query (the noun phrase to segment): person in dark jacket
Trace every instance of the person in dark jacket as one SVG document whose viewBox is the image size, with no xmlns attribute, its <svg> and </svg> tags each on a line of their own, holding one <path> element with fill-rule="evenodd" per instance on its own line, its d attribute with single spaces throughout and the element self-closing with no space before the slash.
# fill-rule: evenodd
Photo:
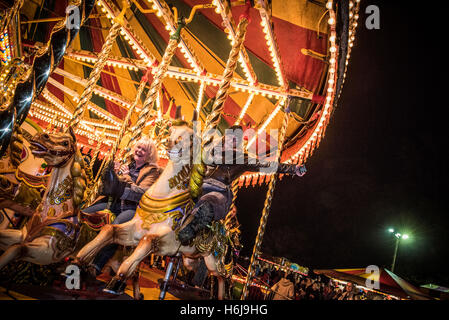
<svg viewBox="0 0 449 320">
<path fill-rule="evenodd" d="M 89 213 L 101 211 L 107 208 L 107 201 L 108 197 L 112 197 L 113 201 L 110 209 L 116 216 L 112 224 L 121 224 L 131 220 L 134 217 L 137 206 L 141 198 L 146 191 L 158 178 L 162 170 L 157 164 L 158 160 L 158 156 L 156 147 L 153 141 L 147 137 L 143 137 L 133 146 L 132 158 L 129 164 L 121 165 L 118 163 L 114 163 L 114 168 L 108 168 L 105 174 L 102 178 L 103 182 L 103 187 L 100 191 L 101 197 L 91 206 L 82 211 Z M 109 244 L 99 252 L 91 265 L 96 270 L 91 272 L 98 275 L 108 261 L 114 254 L 118 246 L 117 244 Z"/>
<path fill-rule="evenodd" d="M 209 164 L 206 173 L 206 177 L 203 182 L 202 189 L 202 193 L 193 210 L 194 217 L 190 223 L 182 228 L 178 233 L 178 238 L 182 245 L 188 245 L 198 232 L 202 230 L 213 221 L 224 219 L 229 210 L 233 198 L 231 188 L 232 182 L 246 172 L 259 172 L 277 167 L 276 173 L 303 176 L 306 172 L 305 166 L 270 162 L 261 162 L 256 159 L 250 159 L 247 153 L 238 151 L 236 139 L 230 139 L 225 136 L 222 140 L 222 159 L 229 160 L 229 155 L 233 155 L 231 161 L 224 161 L 224 164 Z M 241 127 L 230 127 L 234 130 L 241 130 Z"/>
</svg>

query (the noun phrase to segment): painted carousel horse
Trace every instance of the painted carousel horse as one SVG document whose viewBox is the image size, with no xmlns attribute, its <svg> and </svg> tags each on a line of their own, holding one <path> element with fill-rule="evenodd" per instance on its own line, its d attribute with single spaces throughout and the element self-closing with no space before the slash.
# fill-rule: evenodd
<svg viewBox="0 0 449 320">
<path fill-rule="evenodd" d="M 122 293 L 126 285 L 126 280 L 132 277 L 141 261 L 151 253 L 163 256 L 174 256 L 182 252 L 184 263 L 188 269 L 194 268 L 197 264 L 198 259 L 203 258 L 210 274 L 218 278 L 219 299 L 223 299 L 224 291 L 224 278 L 229 275 L 230 267 L 223 264 L 227 253 L 227 238 L 224 226 L 215 222 L 210 229 L 198 235 L 192 245 L 183 246 L 177 239 L 177 232 L 188 212 L 190 212 L 194 205 L 189 192 L 189 184 L 191 169 L 191 152 L 181 152 L 187 150 L 191 150 L 193 131 L 185 122 L 172 125 L 169 141 L 170 159 L 158 179 L 147 191 L 142 197 L 133 219 L 128 222 L 121 224 L 104 226 L 97 237 L 80 250 L 75 260 L 78 264 L 89 264 L 100 250 L 111 242 L 126 246 L 136 247 L 132 254 L 122 262 L 115 276 L 105 288 L 105 292 L 116 293 Z M 138 287 L 134 282 L 134 297 L 138 296 Z"/>
<path fill-rule="evenodd" d="M 17 127 L 13 132 L 10 144 L 7 149 L 6 153 L 0 160 L 0 209 L 3 215 L 0 214 L 0 230 L 6 228 L 12 221 L 12 217 L 16 213 L 22 216 L 32 216 L 42 199 L 42 194 L 48 182 L 49 174 L 45 174 L 45 163 L 43 159 L 33 157 L 31 153 L 31 147 L 30 142 L 34 134 L 42 131 L 35 123 L 28 119 L 26 119 L 21 127 Z M 26 219 L 21 219 L 24 223 Z"/>
<path fill-rule="evenodd" d="M 0 230 L 0 249 L 5 251 L 0 258 L 0 269 L 13 260 L 17 259 L 43 265 L 59 262 L 64 258 L 72 254 L 75 250 L 79 225 L 78 217 L 79 207 L 83 200 L 88 182 L 84 161 L 76 145 L 76 139 L 71 127 L 68 133 L 56 133 L 50 135 L 46 133 L 38 133 L 30 140 L 32 153 L 35 157 L 42 158 L 53 168 L 51 174 L 48 185 L 41 202 L 33 215 L 26 225 L 20 230 L 10 229 Z"/>
</svg>

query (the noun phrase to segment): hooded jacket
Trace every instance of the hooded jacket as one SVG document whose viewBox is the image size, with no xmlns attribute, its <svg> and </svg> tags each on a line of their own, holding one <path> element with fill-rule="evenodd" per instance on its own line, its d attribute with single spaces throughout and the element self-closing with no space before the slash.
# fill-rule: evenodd
<svg viewBox="0 0 449 320">
<path fill-rule="evenodd" d="M 287 300 L 288 298 L 293 299 L 294 295 L 294 286 L 292 282 L 286 278 L 281 278 L 281 280 L 274 285 L 271 289 L 275 292 L 273 299 L 274 300 Z"/>
</svg>

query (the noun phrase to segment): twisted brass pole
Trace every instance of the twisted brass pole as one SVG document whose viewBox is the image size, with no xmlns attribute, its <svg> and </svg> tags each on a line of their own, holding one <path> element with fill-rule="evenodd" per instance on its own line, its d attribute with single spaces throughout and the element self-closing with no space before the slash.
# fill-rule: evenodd
<svg viewBox="0 0 449 320">
<path fill-rule="evenodd" d="M 96 0 L 70 0 L 66 10 L 66 14 L 65 19 L 60 21 L 52 28 L 49 40 L 46 45 L 35 54 L 32 64 L 21 80 L 15 85 L 10 101 L 0 106 L 0 126 L 4 131 L 0 132 L 0 156 L 3 156 L 9 145 L 15 125 L 20 126 L 26 118 L 31 107 L 33 100 L 40 95 L 54 69 L 58 66 L 66 51 L 77 35 L 81 27 L 86 21 L 92 10 Z M 76 18 L 74 23 L 67 23 L 75 10 L 81 14 L 78 22 Z"/>
<path fill-rule="evenodd" d="M 228 95 L 230 86 L 234 71 L 236 67 L 241 47 L 244 41 L 249 20 L 245 17 L 242 17 L 237 27 L 237 34 L 230 53 L 225 69 L 223 73 L 223 77 L 220 83 L 210 114 L 207 116 L 204 127 L 204 129 L 205 134 L 208 130 L 216 128 L 219 122 L 223 109 L 225 101 Z M 197 159 L 199 163 L 195 163 L 193 167 L 190 182 L 190 193 L 193 198 L 197 198 L 201 193 L 202 185 L 206 167 L 202 158 L 202 151 L 209 142 L 210 141 L 206 141 L 204 134 L 203 136 L 200 155 L 201 159 Z"/>
<path fill-rule="evenodd" d="M 105 156 L 97 174 L 97 177 L 100 177 L 102 172 L 103 168 L 109 165 L 110 161 L 114 161 L 116 153 L 122 139 L 125 134 L 130 119 L 134 110 L 138 104 L 148 79 L 148 72 L 147 75 L 143 76 L 137 90 L 136 97 L 133 103 L 128 110 L 126 116 L 121 125 L 121 127 L 117 137 L 109 153 Z M 95 183 L 89 196 L 89 203 L 92 203 L 96 199 L 98 192 L 100 186 L 101 180 L 96 178 Z"/>
<path fill-rule="evenodd" d="M 233 196 L 231 204 L 229 208 L 228 215 L 235 207 L 235 202 L 237 198 L 238 189 L 239 179 L 240 178 L 237 178 L 232 182 L 231 189 Z"/>
<path fill-rule="evenodd" d="M 264 234 L 267 221 L 270 211 L 272 200 L 274 193 L 275 188 L 278 174 L 276 173 L 272 175 L 269 185 L 266 198 L 264 203 L 264 207 L 261 218 L 253 251 L 250 262 L 246 279 L 241 298 L 242 300 L 246 299 L 248 292 L 248 288 L 250 283 L 253 276 L 255 265 L 260 252 L 260 250 Z M 289 112 L 285 112 L 284 118 L 279 136 L 277 154 L 277 159 L 278 163 L 280 162 L 283 143 L 284 142 L 288 124 Z"/>
<path fill-rule="evenodd" d="M 93 69 L 90 74 L 88 80 L 86 87 L 80 97 L 71 120 L 69 121 L 68 126 L 76 127 L 79 123 L 81 119 L 80 119 L 84 111 L 85 106 L 90 100 L 92 96 L 95 86 L 99 79 L 102 71 L 107 61 L 113 45 L 118 35 L 121 28 L 124 23 L 123 19 L 126 11 L 130 4 L 126 1 L 123 1 L 124 6 L 119 16 L 114 19 L 114 23 L 107 37 Z"/>
<path fill-rule="evenodd" d="M 180 33 L 182 29 L 185 25 L 182 19 L 178 22 L 178 26 L 176 32 L 171 36 L 167 47 L 162 58 L 161 62 L 158 66 L 149 90 L 140 113 L 137 120 L 136 127 L 130 140 L 127 146 L 132 146 L 142 136 L 142 132 L 151 114 L 150 112 L 157 97 L 157 95 L 162 85 L 162 82 L 166 74 L 177 47 L 180 40 Z M 124 157 L 125 160 L 130 156 L 131 152 L 131 148 L 128 149 Z"/>
</svg>

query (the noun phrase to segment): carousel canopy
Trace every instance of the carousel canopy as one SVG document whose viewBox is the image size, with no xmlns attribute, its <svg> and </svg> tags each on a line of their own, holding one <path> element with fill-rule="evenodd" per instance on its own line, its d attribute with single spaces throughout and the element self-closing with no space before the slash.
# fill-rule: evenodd
<svg viewBox="0 0 449 320">
<path fill-rule="evenodd" d="M 88 15 L 66 47 L 58 48 L 64 54 L 59 57 L 53 51 L 51 59 L 61 61 L 44 71 L 39 69 L 40 57 L 44 51 L 54 50 L 57 25 L 65 19 L 69 1 L 43 0 L 2 1 L 2 23 L 7 24 L 0 40 L 2 51 L 2 112 L 13 107 L 18 95 L 17 81 L 29 78 L 32 69 L 37 89 L 28 109 L 16 107 L 16 115 L 25 114 L 44 128 L 60 127 L 69 124 L 86 87 L 92 87 L 92 95 L 80 114 L 80 123 L 76 130 L 79 146 L 91 149 L 99 147 L 101 157 L 107 153 L 117 138 L 120 127 L 133 103 L 138 101 L 126 125 L 133 130 L 151 84 L 158 80 L 162 81 L 152 108 L 152 118 L 145 124 L 147 128 L 160 118 L 174 119 L 177 109 L 185 119 L 191 119 L 196 109 L 203 124 L 213 105 L 233 43 L 237 40 L 239 23 L 244 15 L 249 21 L 243 44 L 240 48 L 236 67 L 229 82 L 229 90 L 217 127 L 222 131 L 235 124 L 254 129 L 257 134 L 280 128 L 287 104 L 290 115 L 282 159 L 296 164 L 306 161 L 323 137 L 331 114 L 335 107 L 345 76 L 358 18 L 359 1 L 277 0 L 232 1 L 218 0 L 138 0 L 124 1 L 102 0 L 82 2 Z M 171 38 L 175 32 L 181 17 L 185 18 L 185 26 L 173 57 L 164 73 L 157 73 Z M 123 9 L 124 17 L 109 52 L 104 56 L 104 45 Z M 143 79 L 147 80 L 142 96 L 136 100 L 139 84 Z M 99 72 L 98 82 L 89 83 L 89 78 L 95 71 Z M 100 59 L 105 59 L 104 66 L 96 70 Z M 262 180 L 257 173 L 252 183 Z M 16 18 L 7 20 L 16 12 Z"/>
</svg>

